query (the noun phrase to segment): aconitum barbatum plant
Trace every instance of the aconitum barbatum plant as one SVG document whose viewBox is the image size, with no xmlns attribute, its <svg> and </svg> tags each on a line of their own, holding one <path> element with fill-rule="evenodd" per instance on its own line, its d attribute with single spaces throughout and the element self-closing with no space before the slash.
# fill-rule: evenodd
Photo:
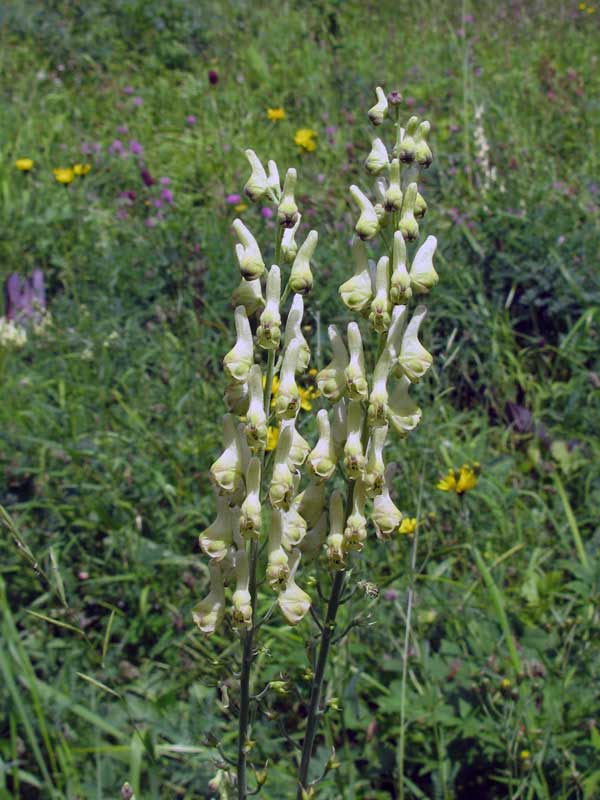
<svg viewBox="0 0 600 800">
<path fill-rule="evenodd" d="M 400 94 L 376 88 L 377 102 L 367 113 L 373 126 L 394 132 L 393 141 L 375 137 L 364 167 L 375 182 L 371 196 L 354 184 L 348 191 L 358 211 L 351 252 L 355 272 L 338 287 L 342 302 L 355 316 L 344 331 L 330 324 L 331 361 L 315 375 L 322 408 L 316 414 L 316 437 L 311 443 L 301 434 L 303 401 L 317 391 L 308 389 L 311 353 L 301 329 L 305 299 L 314 288 L 311 264 L 319 236 L 313 229 L 302 242 L 296 242 L 301 216 L 295 197 L 297 170 L 288 168 L 282 186 L 275 161 L 268 161 L 267 170 L 252 149 L 245 152 L 252 170 L 244 191 L 251 202 L 273 203 L 278 223 L 272 265 L 267 269 L 264 250 L 242 220 L 233 221 L 240 281 L 233 294 L 236 339 L 222 361 L 228 381 L 225 396 L 229 412 L 223 418 L 224 450 L 210 468 L 217 504 L 217 518 L 200 536 L 200 547 L 209 560 L 210 594 L 195 607 L 192 619 L 207 636 L 226 623 L 239 633 L 242 652 L 239 673 L 239 722 L 237 760 L 224 757 L 216 780 L 242 800 L 259 791 L 266 778 L 266 770 L 255 771 L 256 787 L 248 788 L 247 764 L 252 745 L 249 722 L 268 687 L 257 695 L 250 695 L 250 678 L 262 620 L 257 616 L 257 586 L 271 593 L 285 623 L 296 626 L 308 615 L 314 599 L 307 590 L 306 565 L 316 565 L 312 581 L 327 604 L 323 615 L 311 608 L 315 632 L 314 660 L 309 669 L 312 681 L 301 756 L 298 765 L 297 800 L 313 797 L 319 778 L 309 782 L 309 768 L 321 707 L 321 692 L 329 650 L 336 635 L 336 618 L 354 561 L 368 544 L 370 534 L 385 542 L 398 533 L 403 516 L 391 496 L 393 465 L 386 463 L 385 447 L 393 436 L 404 437 L 420 423 L 421 411 L 409 394 L 433 363 L 418 335 L 428 309 L 422 303 L 410 308 L 416 297 L 428 294 L 439 280 L 433 262 L 437 239 L 430 235 L 419 245 L 419 223 L 428 208 L 419 190 L 419 173 L 433 162 L 428 142 L 430 123 L 411 116 L 406 122 L 400 118 Z"/>
</svg>

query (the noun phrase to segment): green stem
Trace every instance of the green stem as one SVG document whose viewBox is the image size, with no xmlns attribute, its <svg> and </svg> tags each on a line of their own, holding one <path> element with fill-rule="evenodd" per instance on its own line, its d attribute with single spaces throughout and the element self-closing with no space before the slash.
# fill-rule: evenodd
<svg viewBox="0 0 600 800">
<path fill-rule="evenodd" d="M 309 710 L 298 777 L 298 786 L 296 800 L 302 800 L 303 789 L 306 789 L 309 768 L 318 721 L 320 714 L 319 708 L 325 668 L 332 638 L 335 628 L 335 621 L 345 581 L 345 571 L 338 571 L 335 575 L 328 604 L 327 612 L 322 634 L 316 669 L 312 683 Z"/>
<path fill-rule="evenodd" d="M 240 681 L 240 701 L 237 770 L 238 800 L 246 800 L 248 795 L 247 778 L 248 727 L 249 723 L 250 701 L 250 676 L 253 657 L 253 645 L 256 626 L 256 572 L 258 547 L 257 541 L 253 540 L 250 545 L 250 579 L 249 588 L 252 606 L 252 626 L 244 633 L 242 667 Z"/>
</svg>

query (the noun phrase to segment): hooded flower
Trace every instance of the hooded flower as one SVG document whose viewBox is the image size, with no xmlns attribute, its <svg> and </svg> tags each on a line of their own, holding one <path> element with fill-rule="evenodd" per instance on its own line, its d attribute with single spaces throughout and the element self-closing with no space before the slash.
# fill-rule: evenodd
<svg viewBox="0 0 600 800">
<path fill-rule="evenodd" d="M 233 542 L 233 516 L 230 510 L 228 499 L 221 497 L 217 497 L 217 516 L 213 523 L 199 536 L 199 543 L 203 552 L 212 559 L 219 561 L 224 559 Z"/>
<path fill-rule="evenodd" d="M 344 541 L 343 546 L 345 551 L 354 551 L 358 552 L 362 551 L 367 535 L 367 519 L 365 513 L 365 492 L 363 482 L 358 480 L 355 485 L 353 496 L 353 502 L 351 514 L 346 521 L 346 526 L 344 532 Z"/>
<path fill-rule="evenodd" d="M 385 477 L 382 492 L 374 498 L 373 505 L 372 519 L 375 525 L 377 535 L 379 539 L 389 539 L 399 526 L 402 520 L 403 515 L 392 501 L 389 491 L 390 485 L 394 470 L 394 465 L 389 465 L 385 471 Z"/>
<path fill-rule="evenodd" d="M 398 228 L 406 241 L 412 242 L 417 240 L 419 235 L 419 227 L 415 215 L 415 205 L 418 192 L 417 185 L 415 182 L 409 184 L 404 195 L 401 215 Z"/>
<path fill-rule="evenodd" d="M 228 352 L 224 358 L 224 367 L 227 374 L 233 379 L 239 381 L 245 381 L 247 377 L 254 360 L 253 338 L 245 307 L 239 305 L 235 310 L 235 323 L 237 338 L 236 343 L 232 349 Z"/>
<path fill-rule="evenodd" d="M 249 230 L 240 219 L 235 219 L 231 225 L 240 242 L 235 248 L 242 276 L 246 281 L 252 281 L 261 277 L 265 270 L 265 265 L 257 242 Z"/>
<path fill-rule="evenodd" d="M 376 104 L 369 109 L 368 116 L 372 124 L 376 126 L 380 125 L 387 115 L 388 109 L 388 102 L 385 93 L 381 87 L 376 87 L 375 92 L 376 92 L 377 100 Z"/>
<path fill-rule="evenodd" d="M 335 490 L 331 495 L 329 516 L 330 520 L 330 531 L 326 540 L 327 552 L 327 556 L 330 569 L 336 571 L 346 569 L 344 546 L 344 505 L 342 495 L 339 490 Z"/>
<path fill-rule="evenodd" d="M 372 148 L 365 162 L 365 166 L 368 172 L 373 176 L 377 176 L 383 173 L 386 173 L 389 168 L 389 156 L 385 145 L 381 139 L 375 138 L 372 142 Z"/>
<path fill-rule="evenodd" d="M 359 327 L 355 322 L 351 322 L 348 326 L 347 332 L 350 357 L 349 362 L 344 372 L 346 381 L 346 388 L 348 396 L 354 400 L 366 400 L 368 396 L 368 388 L 362 340 Z"/>
<path fill-rule="evenodd" d="M 290 560 L 290 572 L 284 589 L 278 596 L 277 601 L 280 608 L 287 621 L 292 625 L 294 625 L 301 621 L 308 612 L 311 605 L 311 597 L 297 585 L 294 578 L 300 559 L 300 552 L 297 550 L 292 553 Z"/>
<path fill-rule="evenodd" d="M 362 442 L 362 434 L 363 422 L 362 405 L 360 400 L 352 400 L 349 404 L 347 416 L 347 436 L 344 448 L 344 465 L 347 475 L 350 480 L 355 480 L 360 477 L 365 465 L 365 457 Z"/>
<path fill-rule="evenodd" d="M 239 489 L 242 483 L 243 466 L 242 459 L 242 450 L 237 430 L 235 416 L 228 414 L 223 417 L 223 436 L 225 449 L 221 456 L 212 464 L 210 471 L 220 493 L 231 495 Z"/>
<path fill-rule="evenodd" d="M 252 625 L 252 601 L 249 589 L 249 567 L 247 554 L 242 542 L 242 546 L 236 551 L 235 561 L 236 588 L 232 596 L 232 621 L 235 627 L 240 631 L 249 629 Z"/>
<path fill-rule="evenodd" d="M 318 440 L 315 446 L 308 456 L 308 465 L 316 480 L 328 480 L 335 470 L 336 464 L 336 456 L 331 433 L 331 429 L 328 414 L 325 409 L 321 409 L 317 414 L 317 426 L 319 434 Z"/>
<path fill-rule="evenodd" d="M 298 249 L 295 239 L 295 235 L 301 222 L 301 215 L 298 213 L 298 217 L 293 227 L 284 229 L 281 244 L 281 253 L 286 264 L 291 264 L 295 259 Z"/>
<path fill-rule="evenodd" d="M 407 260 L 406 247 L 402 233 L 397 230 L 394 234 L 392 265 L 392 272 L 390 284 L 390 300 L 395 305 L 407 302 L 412 296 L 411 279 L 408 272 L 406 262 Z"/>
<path fill-rule="evenodd" d="M 313 283 L 313 278 L 310 266 L 310 260 L 314 253 L 318 240 L 318 232 L 312 229 L 298 251 L 293 263 L 289 279 L 289 283 L 291 290 L 300 294 L 306 294 L 312 289 Z"/>
<path fill-rule="evenodd" d="M 248 149 L 244 152 L 251 166 L 251 174 L 244 188 L 244 192 L 249 199 L 254 203 L 258 202 L 266 193 L 268 189 L 268 184 L 267 175 L 261 161 L 253 150 Z"/>
<path fill-rule="evenodd" d="M 311 356 L 310 349 L 301 329 L 304 310 L 304 304 L 301 294 L 295 294 L 292 304 L 289 311 L 286 323 L 284 337 L 284 347 L 288 347 L 293 340 L 297 341 L 299 346 L 296 367 L 296 375 L 303 374 L 308 368 Z"/>
<path fill-rule="evenodd" d="M 270 502 L 274 508 L 288 510 L 292 499 L 294 488 L 294 477 L 289 465 L 290 452 L 293 439 L 293 433 L 291 429 L 286 428 L 281 430 L 274 457 L 274 463 L 269 493 Z"/>
<path fill-rule="evenodd" d="M 367 307 L 373 296 L 372 285 L 366 249 L 360 238 L 356 238 L 353 243 L 352 247 L 355 263 L 355 271 L 353 277 L 342 284 L 339 289 L 340 295 L 345 305 L 351 310 L 356 312 L 361 311 Z"/>
<path fill-rule="evenodd" d="M 376 275 L 376 293 L 371 305 L 371 310 L 369 318 L 376 332 L 381 333 L 387 331 L 391 320 L 390 314 L 391 308 L 391 304 L 389 296 L 389 259 L 386 255 L 378 260 Z"/>
<path fill-rule="evenodd" d="M 413 383 L 418 382 L 431 366 L 433 359 L 431 355 L 418 340 L 419 329 L 427 313 L 427 308 L 422 305 L 417 306 L 413 315 L 405 330 L 398 360 L 398 365 L 407 378 Z"/>
<path fill-rule="evenodd" d="M 248 378 L 249 396 L 249 404 L 245 422 L 245 432 L 248 445 L 253 449 L 266 447 L 267 435 L 267 415 L 264 406 L 264 402 L 262 386 L 262 376 L 260 367 L 255 363 L 250 370 Z"/>
<path fill-rule="evenodd" d="M 300 405 L 300 397 L 298 387 L 296 383 L 295 376 L 300 347 L 300 342 L 293 338 L 284 352 L 278 389 L 275 405 L 275 412 L 278 418 L 283 419 L 294 419 L 298 413 Z"/>
<path fill-rule="evenodd" d="M 268 583 L 273 590 L 279 591 L 285 587 L 289 573 L 289 561 L 288 556 L 282 545 L 282 514 L 279 510 L 274 509 L 272 514 L 268 540 L 268 549 L 266 575 Z"/>
<path fill-rule="evenodd" d="M 359 207 L 360 215 L 355 227 L 356 234 L 363 240 L 368 240 L 372 239 L 377 235 L 380 226 L 378 216 L 372 203 L 360 189 L 355 184 L 350 187 L 350 194 Z"/>
<path fill-rule="evenodd" d="M 332 361 L 323 369 L 317 374 L 316 379 L 317 384 L 320 391 L 327 399 L 333 402 L 338 401 L 346 389 L 345 369 L 349 361 L 348 353 L 342 339 L 336 326 L 330 325 L 328 328 L 328 334 L 332 347 L 333 352 Z"/>
<path fill-rule="evenodd" d="M 383 458 L 383 449 L 386 441 L 388 430 L 388 425 L 372 428 L 367 448 L 365 469 L 363 475 L 363 479 L 365 486 L 365 491 L 368 497 L 374 497 L 381 493 L 383 489 L 385 476 L 385 464 Z"/>
<path fill-rule="evenodd" d="M 439 277 L 433 265 L 433 258 L 437 245 L 437 237 L 429 235 L 417 251 L 414 257 L 410 272 L 410 281 L 412 289 L 417 293 L 427 293 L 438 283 Z"/>
<path fill-rule="evenodd" d="M 281 318 L 279 308 L 281 293 L 281 274 L 278 265 L 273 265 L 269 271 L 267 279 L 266 294 L 266 305 L 260 317 L 257 332 L 257 337 L 259 345 L 264 349 L 271 350 L 277 349 L 279 345 L 281 337 Z"/>
<path fill-rule="evenodd" d="M 408 377 L 402 375 L 392 391 L 390 396 L 388 408 L 388 421 L 400 436 L 404 437 L 419 424 L 422 414 L 421 410 L 411 399 L 409 395 L 409 390 L 411 383 Z"/>
<path fill-rule="evenodd" d="M 192 609 L 192 617 L 195 624 L 201 632 L 207 635 L 213 634 L 224 618 L 225 612 L 225 599 L 223 581 L 220 566 L 214 559 L 209 562 L 210 580 L 210 593 Z"/>
<path fill-rule="evenodd" d="M 282 195 L 278 206 L 277 215 L 279 224 L 286 228 L 292 228 L 298 220 L 298 208 L 295 200 L 294 193 L 297 180 L 297 172 L 293 167 L 287 170 L 284 182 Z"/>
<path fill-rule="evenodd" d="M 260 460 L 256 457 L 252 457 L 249 463 L 246 474 L 246 497 L 241 506 L 240 511 L 240 533 L 243 538 L 248 539 L 259 539 L 262 524 L 261 515 L 262 508 L 260 499 L 261 469 Z"/>
</svg>

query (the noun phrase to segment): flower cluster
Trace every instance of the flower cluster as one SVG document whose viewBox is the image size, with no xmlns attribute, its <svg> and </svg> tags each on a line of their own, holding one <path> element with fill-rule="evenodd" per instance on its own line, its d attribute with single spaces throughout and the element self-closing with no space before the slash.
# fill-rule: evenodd
<svg viewBox="0 0 600 800">
<path fill-rule="evenodd" d="M 355 184 L 348 191 L 359 209 L 352 252 L 355 272 L 338 289 L 345 307 L 359 315 L 343 332 L 336 324 L 328 327 L 332 360 L 315 375 L 310 369 L 311 353 L 302 328 L 305 300 L 313 288 L 312 264 L 319 234 L 311 229 L 301 243 L 296 240 L 302 217 L 295 198 L 297 172 L 290 167 L 281 183 L 277 164 L 271 160 L 266 167 L 253 150 L 245 151 L 252 171 L 243 192 L 251 203 L 272 203 L 278 226 L 272 267 L 251 230 L 238 218 L 232 223 L 240 281 L 233 294 L 236 340 L 222 362 L 228 381 L 225 396 L 229 411 L 223 418 L 224 450 L 209 469 L 217 503 L 217 518 L 199 537 L 201 550 L 209 557 L 210 593 L 194 609 L 193 618 L 200 631 L 210 635 L 227 615 L 240 632 L 253 630 L 257 581 L 262 581 L 257 543 L 266 538 L 265 582 L 276 594 L 279 608 L 289 624 L 297 624 L 310 609 L 311 598 L 296 582 L 302 563 L 323 557 L 332 573 L 348 569 L 350 555 L 363 549 L 370 526 L 380 540 L 416 531 L 417 519 L 404 517 L 390 496 L 395 465 L 385 463 L 384 450 L 391 430 L 403 438 L 418 425 L 422 412 L 410 395 L 410 388 L 422 379 L 434 360 L 418 338 L 427 309 L 422 303 L 409 313 L 412 296 L 426 296 L 439 280 L 433 262 L 437 241 L 432 235 L 416 247 L 427 206 L 419 190 L 419 172 L 433 162 L 427 139 L 430 125 L 414 116 L 401 125 L 398 92 L 388 97 L 377 87 L 377 102 L 368 113 L 374 127 L 390 118 L 396 139 L 389 149 L 382 138 L 375 138 L 364 166 L 375 181 L 373 200 Z M 301 415 L 320 394 L 325 405 L 315 415 L 317 438 L 312 444 L 304 435 L 306 426 Z M 295 144 L 308 152 L 316 147 L 314 131 L 304 129 L 296 133 Z M 390 249 L 373 262 L 370 250 L 381 232 Z M 339 477 L 348 488 L 344 499 Z"/>
</svg>

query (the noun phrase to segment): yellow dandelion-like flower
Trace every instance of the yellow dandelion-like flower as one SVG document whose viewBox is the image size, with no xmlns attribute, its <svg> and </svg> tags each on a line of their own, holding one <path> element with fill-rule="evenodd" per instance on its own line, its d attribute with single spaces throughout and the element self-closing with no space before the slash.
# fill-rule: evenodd
<svg viewBox="0 0 600 800">
<path fill-rule="evenodd" d="M 74 180 L 75 174 L 72 168 L 69 167 L 65 168 L 60 167 L 53 169 L 53 173 L 55 178 L 57 182 L 61 184 L 66 185 L 70 183 Z"/>
<path fill-rule="evenodd" d="M 582 2 L 580 3 L 579 3 L 578 7 L 580 11 L 585 11 L 587 7 L 587 4 Z"/>
<path fill-rule="evenodd" d="M 91 164 L 87 163 L 83 164 L 78 163 L 73 166 L 73 173 L 77 176 L 83 177 L 89 173 L 91 169 Z"/>
<path fill-rule="evenodd" d="M 309 128 L 303 128 L 296 131 L 294 138 L 294 143 L 306 152 L 312 152 L 317 148 L 316 140 L 317 135 L 315 131 Z"/>
<path fill-rule="evenodd" d="M 268 426 L 267 432 L 266 451 L 268 452 L 274 450 L 277 444 L 279 437 L 279 427 Z"/>
<path fill-rule="evenodd" d="M 15 161 L 15 166 L 19 171 L 24 172 L 28 172 L 32 169 L 34 165 L 34 161 L 30 158 L 20 158 Z"/>
<path fill-rule="evenodd" d="M 266 113 L 269 120 L 273 121 L 277 121 L 285 119 L 286 114 L 285 110 L 281 107 L 274 108 L 268 108 Z"/>
<path fill-rule="evenodd" d="M 471 466 L 464 464 L 460 469 L 455 491 L 460 495 L 472 489 L 477 485 L 478 479 L 475 471 Z"/>
<path fill-rule="evenodd" d="M 520 752 L 520 756 L 521 760 L 525 761 L 530 759 L 531 755 L 530 751 L 529 751 L 525 749 Z"/>
<path fill-rule="evenodd" d="M 441 491 L 455 491 L 457 483 L 457 480 L 455 472 L 453 469 L 449 469 L 447 475 L 443 478 L 436 484 L 436 488 Z"/>
<path fill-rule="evenodd" d="M 301 401 L 301 408 L 306 411 L 310 411 L 313 408 L 311 400 L 312 400 L 320 396 L 320 392 L 316 389 L 312 387 L 305 388 L 303 387 L 299 387 L 299 393 Z"/>
<path fill-rule="evenodd" d="M 234 206 L 234 210 L 238 213 L 242 213 L 244 211 L 248 208 L 248 205 L 244 203 L 239 203 Z"/>
<path fill-rule="evenodd" d="M 398 531 L 400 534 L 404 534 L 409 535 L 414 533 L 417 527 L 417 519 L 413 518 L 405 517 L 402 521 L 399 527 Z"/>
<path fill-rule="evenodd" d="M 511 688 L 512 684 L 511 680 L 508 678 L 503 678 L 500 683 L 501 688 L 505 690 L 507 690 Z"/>
</svg>

